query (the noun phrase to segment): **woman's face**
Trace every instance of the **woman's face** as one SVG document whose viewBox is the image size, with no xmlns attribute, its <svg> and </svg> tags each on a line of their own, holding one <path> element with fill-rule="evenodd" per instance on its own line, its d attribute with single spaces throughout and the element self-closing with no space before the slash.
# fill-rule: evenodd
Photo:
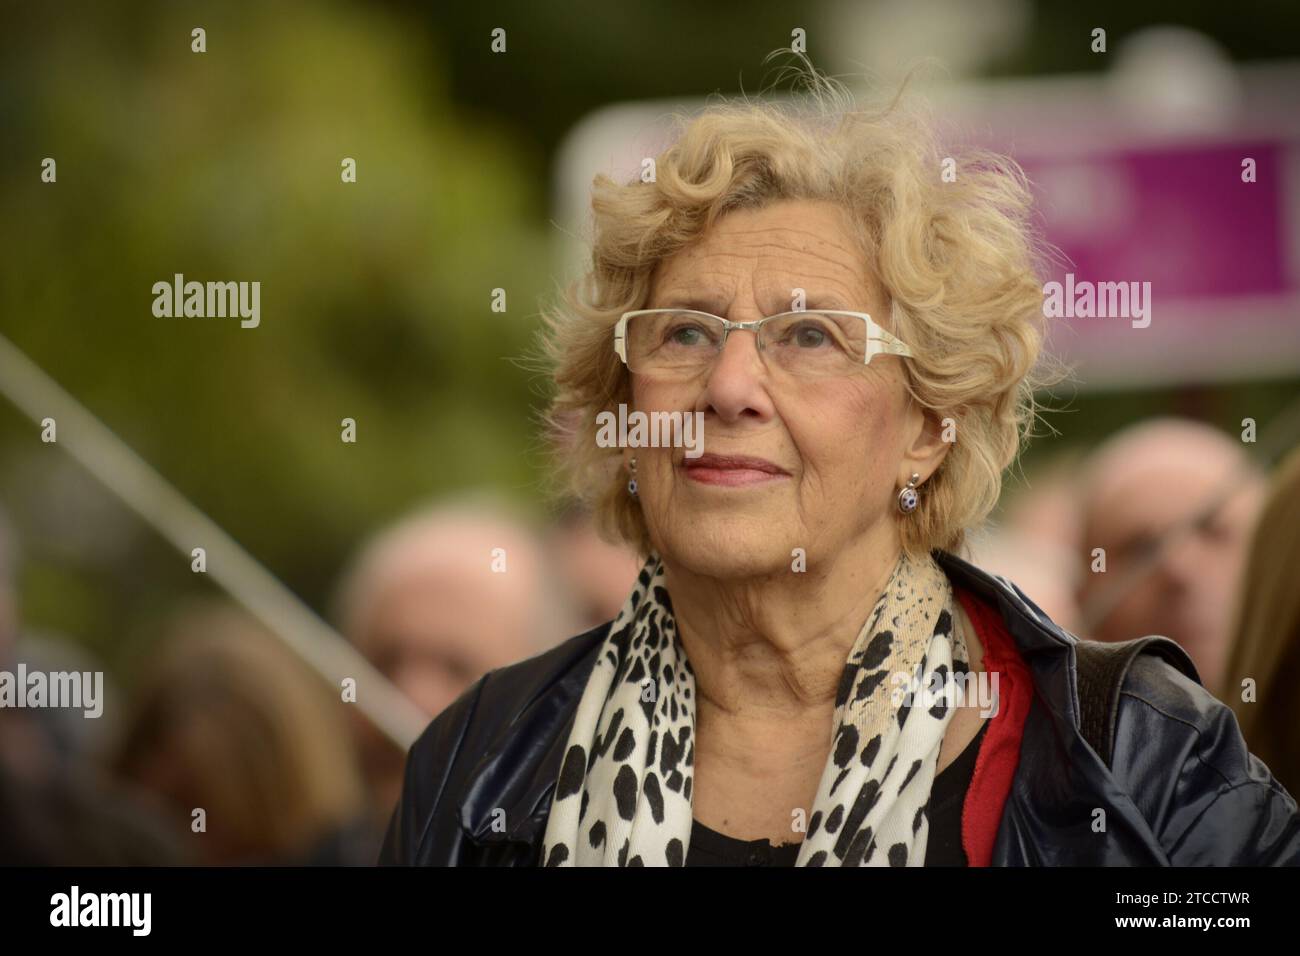
<svg viewBox="0 0 1300 956">
<path fill-rule="evenodd" d="M 704 412 L 703 458 L 687 459 L 684 448 L 626 448 L 623 460 L 636 456 L 640 502 L 654 546 L 666 559 L 694 573 L 725 578 L 790 571 L 795 547 L 804 549 L 808 571 L 857 547 L 897 549 L 898 537 L 895 514 L 897 492 L 914 470 L 927 478 L 945 451 L 918 407 L 908 401 L 900 357 L 876 355 L 868 365 L 842 377 L 794 380 L 764 364 L 751 331 L 732 331 L 714 367 L 688 382 L 632 375 L 632 405 L 637 411 Z M 805 309 L 830 308 L 867 312 L 879 321 L 887 315 L 884 301 L 836 205 L 802 200 L 727 213 L 699 242 L 659 265 L 646 308 L 692 307 L 736 321 L 749 321 L 793 309 L 795 289 L 805 290 Z M 711 455 L 761 458 L 782 470 L 778 475 L 706 467 Z"/>
</svg>

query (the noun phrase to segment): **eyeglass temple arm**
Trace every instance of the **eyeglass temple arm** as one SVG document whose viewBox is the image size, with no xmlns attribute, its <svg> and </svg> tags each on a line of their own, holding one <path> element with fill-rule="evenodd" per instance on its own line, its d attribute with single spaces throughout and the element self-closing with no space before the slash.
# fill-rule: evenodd
<svg viewBox="0 0 1300 956">
<path fill-rule="evenodd" d="M 871 357 L 878 354 L 889 354 L 906 357 L 911 357 L 912 353 L 909 347 L 891 334 L 883 329 L 876 327 L 873 335 L 868 337 L 866 361 L 870 361 Z"/>
<path fill-rule="evenodd" d="M 623 363 L 627 364 L 626 345 L 626 328 L 630 315 L 623 315 L 615 326 L 614 335 L 614 348 L 616 353 Z"/>
</svg>

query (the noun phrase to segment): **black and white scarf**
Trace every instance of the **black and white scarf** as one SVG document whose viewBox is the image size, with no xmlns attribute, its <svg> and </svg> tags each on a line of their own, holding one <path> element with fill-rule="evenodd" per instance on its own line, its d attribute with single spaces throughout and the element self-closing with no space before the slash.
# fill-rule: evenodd
<svg viewBox="0 0 1300 956">
<path fill-rule="evenodd" d="M 661 558 L 651 554 L 607 636 L 579 703 L 556 788 L 543 843 L 543 865 L 618 866 L 684 866 L 693 822 L 691 797 L 694 760 L 695 678 L 676 630 Z M 913 559 L 903 553 L 847 657 L 837 696 L 831 751 L 820 782 L 796 866 L 923 865 L 928 834 L 927 808 L 941 742 L 954 708 L 941 697 L 930 707 L 910 706 L 901 690 L 942 688 L 969 668 L 965 642 L 953 623 L 953 594 L 948 580 L 933 558 Z"/>
</svg>

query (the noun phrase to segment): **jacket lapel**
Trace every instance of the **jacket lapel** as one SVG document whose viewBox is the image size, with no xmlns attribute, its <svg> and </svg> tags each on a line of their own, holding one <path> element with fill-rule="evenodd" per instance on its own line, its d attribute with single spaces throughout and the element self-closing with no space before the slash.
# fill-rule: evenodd
<svg viewBox="0 0 1300 956">
<path fill-rule="evenodd" d="M 606 622 L 575 640 L 576 656 L 563 662 L 563 672 L 556 681 L 534 690 L 514 720 L 505 722 L 470 776 L 459 810 L 460 825 L 470 841 L 481 846 L 509 843 L 524 843 L 540 847 L 553 794 L 579 702 L 611 622 Z"/>
<path fill-rule="evenodd" d="M 994 576 L 953 555 L 938 550 L 933 554 L 953 581 L 980 594 L 997 608 L 1033 676 L 1034 699 L 1021 743 L 1021 760 L 1003 811 L 991 865 L 1117 864 L 1168 865 L 1168 860 L 1143 816 L 1106 766 L 1087 743 L 1081 734 L 1074 638 L 1049 619 L 1015 584 L 999 576 Z M 1092 832 L 1097 821 L 1104 821 L 1105 832 Z"/>
</svg>

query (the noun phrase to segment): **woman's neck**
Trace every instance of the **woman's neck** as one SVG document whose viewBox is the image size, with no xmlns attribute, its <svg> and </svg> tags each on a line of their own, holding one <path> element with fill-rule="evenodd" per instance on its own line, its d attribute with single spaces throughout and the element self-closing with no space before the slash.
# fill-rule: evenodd
<svg viewBox="0 0 1300 956">
<path fill-rule="evenodd" d="M 699 703 L 723 715 L 744 712 L 751 721 L 781 720 L 833 708 L 847 657 L 899 559 L 898 549 L 861 549 L 800 573 L 784 568 L 761 578 L 729 579 L 703 576 L 665 566 L 665 575 L 678 633 L 694 672 Z"/>
</svg>

